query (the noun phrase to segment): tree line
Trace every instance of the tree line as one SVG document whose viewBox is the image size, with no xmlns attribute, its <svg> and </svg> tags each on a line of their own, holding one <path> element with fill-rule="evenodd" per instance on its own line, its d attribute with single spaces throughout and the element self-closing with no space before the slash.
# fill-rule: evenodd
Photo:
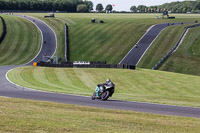
<svg viewBox="0 0 200 133">
<path fill-rule="evenodd" d="M 169 11 L 173 13 L 189 13 L 187 12 L 194 13 L 200 13 L 200 0 L 195 1 L 191 1 L 190 0 L 181 2 L 177 1 L 177 2 L 166 3 L 162 5 L 156 6 L 152 6 L 148 7 L 144 5 L 140 5 L 136 7 L 137 6 L 133 6 L 129 9 L 133 12 L 139 12 L 143 13 L 147 12 L 146 13 L 150 12 L 151 13 L 158 12 Z"/>
<path fill-rule="evenodd" d="M 82 5 L 80 4 L 86 5 L 88 13 L 91 9 L 92 11 L 93 3 L 91 1 L 75 0 L 0 0 L 0 10 L 21 10 L 38 11 L 58 11 L 73 12 L 77 12 L 78 5 Z"/>
</svg>

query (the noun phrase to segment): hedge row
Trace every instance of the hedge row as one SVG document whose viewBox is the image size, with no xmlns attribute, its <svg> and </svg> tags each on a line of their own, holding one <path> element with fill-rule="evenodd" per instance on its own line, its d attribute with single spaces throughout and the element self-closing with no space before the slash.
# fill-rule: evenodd
<svg viewBox="0 0 200 133">
<path fill-rule="evenodd" d="M 78 4 L 83 1 L 77 0 L 76 1 L 76 2 L 72 0 L 1 0 L 0 3 L 0 10 L 28 10 L 32 11 L 36 10 L 49 11 L 63 11 L 72 12 L 76 12 L 76 4 Z"/>
<path fill-rule="evenodd" d="M 3 31 L 0 37 L 0 44 L 1 44 L 5 37 L 7 32 L 6 24 L 4 19 L 2 19 L 4 18 L 0 16 L 3 26 Z"/>
</svg>

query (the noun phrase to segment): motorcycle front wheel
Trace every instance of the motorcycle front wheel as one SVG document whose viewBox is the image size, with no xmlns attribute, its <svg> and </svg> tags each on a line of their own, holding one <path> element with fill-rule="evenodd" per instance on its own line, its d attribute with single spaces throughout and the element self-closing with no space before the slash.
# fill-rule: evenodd
<svg viewBox="0 0 200 133">
<path fill-rule="evenodd" d="M 93 100 L 95 100 L 96 96 L 96 93 L 94 93 L 91 98 Z"/>
</svg>

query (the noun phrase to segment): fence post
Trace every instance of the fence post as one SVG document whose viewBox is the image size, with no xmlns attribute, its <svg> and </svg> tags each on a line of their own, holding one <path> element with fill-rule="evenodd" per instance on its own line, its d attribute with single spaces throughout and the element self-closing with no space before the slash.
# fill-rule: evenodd
<svg viewBox="0 0 200 133">
<path fill-rule="evenodd" d="M 65 58 L 68 63 L 69 60 L 69 39 L 68 30 L 68 26 L 65 22 Z"/>
</svg>

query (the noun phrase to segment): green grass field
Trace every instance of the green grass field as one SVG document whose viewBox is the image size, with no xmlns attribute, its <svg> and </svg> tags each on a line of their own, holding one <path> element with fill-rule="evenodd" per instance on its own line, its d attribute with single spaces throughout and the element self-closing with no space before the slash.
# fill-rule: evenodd
<svg viewBox="0 0 200 133">
<path fill-rule="evenodd" d="M 58 132 L 60 133 L 64 132 L 83 133 L 95 132 L 98 133 L 104 132 L 115 133 L 131 133 L 135 132 L 139 133 L 150 132 L 158 132 L 167 133 L 171 132 L 182 133 L 198 133 L 200 129 L 200 119 L 194 118 L 181 117 L 173 116 L 166 116 L 156 115 L 150 114 L 140 113 L 129 111 L 114 110 L 93 108 L 74 105 L 61 104 L 48 102 L 25 100 L 14 99 L 8 98 L 0 98 L 0 133 L 8 132 L 23 133 L 27 132 L 42 133 L 54 133 Z"/>
<path fill-rule="evenodd" d="M 59 55 L 64 59 L 64 23 L 69 23 L 70 52 L 70 59 L 73 61 L 77 60 L 100 61 L 107 61 L 107 63 L 119 63 L 121 60 L 127 53 L 137 42 L 151 25 L 159 23 L 178 22 L 193 22 L 198 19 L 200 15 L 176 14 L 172 14 L 176 16 L 176 20 L 162 19 L 155 19 L 155 16 L 160 16 L 160 14 L 101 14 L 97 13 L 87 14 L 80 14 L 62 13 L 64 14 L 56 13 L 54 18 L 46 18 L 42 17 L 47 14 L 37 13 L 39 14 L 25 14 L 41 19 L 51 26 L 55 31 L 57 35 L 58 39 L 58 49 L 55 55 Z M 106 22 L 103 24 L 91 24 L 91 18 L 99 18 Z"/>
<path fill-rule="evenodd" d="M 8 73 L 8 78 L 13 82 L 21 86 L 46 91 L 62 93 L 81 95 L 91 96 L 97 84 L 105 82 L 106 79 L 109 78 L 114 82 L 116 86 L 116 91 L 112 98 L 117 99 L 135 101 L 157 103 L 175 105 L 189 106 L 200 107 L 199 103 L 200 101 L 200 88 L 199 90 L 200 82 L 200 77 L 166 72 L 141 69 L 135 70 L 108 69 L 84 69 L 62 68 L 54 68 L 32 67 L 21 67 L 13 70 Z"/>
<path fill-rule="evenodd" d="M 15 16 L 3 15 L 2 15 L 5 20 L 7 28 L 7 32 L 6 36 L 4 40 L 0 46 L 0 65 L 18 65 L 27 63 L 29 61 L 34 58 L 39 51 L 40 50 L 41 40 L 41 34 L 37 28 L 35 28 L 37 27 L 27 20 Z"/>
<path fill-rule="evenodd" d="M 200 55 L 200 28 L 199 27 L 195 28 L 189 29 L 189 31 L 183 42 L 178 49 L 167 61 L 160 69 L 162 70 L 174 72 L 189 74 L 196 75 L 200 76 Z"/>
</svg>

